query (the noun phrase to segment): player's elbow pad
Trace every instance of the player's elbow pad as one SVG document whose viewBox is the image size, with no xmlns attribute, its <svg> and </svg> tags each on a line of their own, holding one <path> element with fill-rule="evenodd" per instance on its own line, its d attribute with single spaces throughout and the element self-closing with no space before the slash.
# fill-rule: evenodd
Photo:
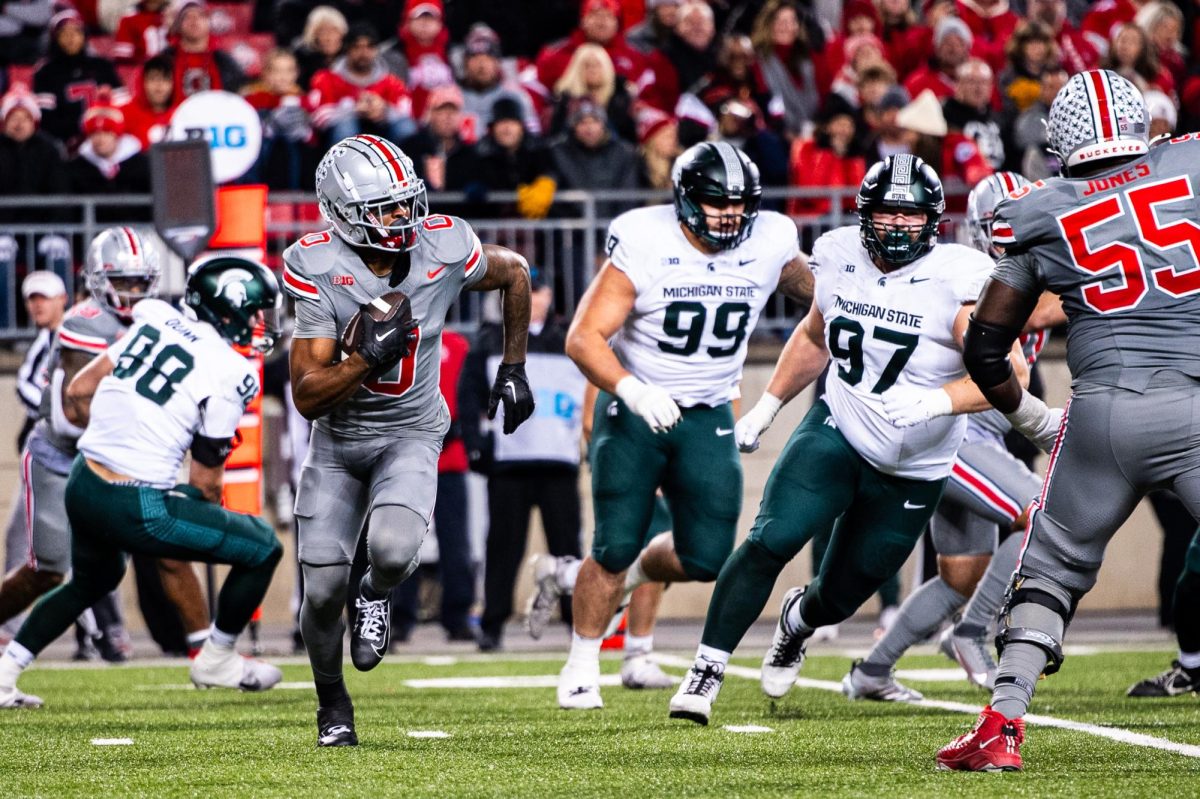
<svg viewBox="0 0 1200 799">
<path fill-rule="evenodd" d="M 972 313 L 964 339 L 963 361 L 970 377 L 981 389 L 988 389 L 1005 383 L 1014 371 L 1008 356 L 1013 344 L 1019 334 L 1019 330 L 978 321 Z"/>
</svg>

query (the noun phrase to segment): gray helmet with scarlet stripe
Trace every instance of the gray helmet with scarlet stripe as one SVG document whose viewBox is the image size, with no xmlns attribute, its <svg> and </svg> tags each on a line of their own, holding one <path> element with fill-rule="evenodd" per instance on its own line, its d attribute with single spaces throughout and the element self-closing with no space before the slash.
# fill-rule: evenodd
<svg viewBox="0 0 1200 799">
<path fill-rule="evenodd" d="M 90 294 L 97 302 L 127 321 L 131 318 L 133 307 L 141 299 L 157 296 L 162 271 L 156 252 L 133 227 L 112 227 L 102 231 L 91 242 L 85 259 L 85 281 Z"/>
<path fill-rule="evenodd" d="M 411 159 L 390 141 L 369 134 L 345 138 L 332 146 L 322 159 L 316 171 L 316 187 L 320 212 L 343 240 L 352 245 L 394 252 L 409 250 L 416 246 L 417 229 L 428 214 L 428 203 L 424 181 L 417 176 Z"/>
<path fill-rule="evenodd" d="M 1072 76 L 1058 93 L 1051 107 L 1047 125 L 1048 145 L 1062 160 L 1064 174 L 1072 174 L 1073 170 L 1107 160 L 1142 155 L 1148 151 L 1149 118 L 1142 93 L 1129 81 L 1111 70 L 1097 69 L 1078 73 Z"/>
<path fill-rule="evenodd" d="M 972 189 L 968 197 L 965 221 L 969 245 L 984 253 L 997 258 L 1000 254 L 993 245 L 992 236 L 992 220 L 997 205 L 1011 193 L 1031 183 L 1026 178 L 1015 172 L 1004 171 L 993 174 L 982 180 Z"/>
</svg>

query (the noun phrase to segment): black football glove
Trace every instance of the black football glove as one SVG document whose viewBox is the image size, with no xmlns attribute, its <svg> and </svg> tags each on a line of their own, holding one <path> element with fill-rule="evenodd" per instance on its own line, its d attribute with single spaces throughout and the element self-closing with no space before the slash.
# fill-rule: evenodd
<svg viewBox="0 0 1200 799">
<path fill-rule="evenodd" d="M 503 431 L 506 435 L 512 433 L 534 413 L 535 401 L 524 370 L 524 362 L 512 364 L 500 364 L 497 375 L 489 396 L 488 419 L 493 419 L 501 402 L 504 404 L 504 422 Z"/>
<path fill-rule="evenodd" d="M 418 325 L 417 321 L 410 318 L 407 322 L 402 321 L 402 314 L 398 313 L 390 320 L 383 322 L 376 322 L 369 313 L 367 305 L 362 305 L 360 323 L 362 327 L 362 338 L 357 351 L 372 368 L 390 367 L 409 355 L 417 339 L 416 329 Z"/>
</svg>

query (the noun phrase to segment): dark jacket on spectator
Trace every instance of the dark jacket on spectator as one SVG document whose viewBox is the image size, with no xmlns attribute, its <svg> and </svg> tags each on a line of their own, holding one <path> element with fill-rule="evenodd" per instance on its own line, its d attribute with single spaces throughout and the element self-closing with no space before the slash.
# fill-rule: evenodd
<svg viewBox="0 0 1200 799">
<path fill-rule="evenodd" d="M 575 137 L 568 134 L 557 141 L 550 147 L 550 154 L 560 190 L 633 189 L 637 187 L 639 163 L 633 146 L 610 135 L 602 144 L 595 148 L 587 148 Z M 604 217 L 613 216 L 629 208 L 625 205 L 611 202 L 602 202 L 597 205 L 597 213 Z"/>
<path fill-rule="evenodd" d="M 500 217 L 518 217 L 514 203 L 483 203 L 487 191 L 515 191 L 519 185 L 531 183 L 539 177 L 551 175 L 552 169 L 547 149 L 540 143 L 527 135 L 515 152 L 511 152 L 500 147 L 489 135 L 473 146 L 464 148 L 451 156 L 447 164 L 447 189 L 467 191 L 473 202 L 481 204 L 476 213 L 483 216 Z"/>
<path fill-rule="evenodd" d="M 69 184 L 60 144 L 52 137 L 38 130 L 29 140 L 19 143 L 0 133 L 0 196 L 43 195 L 68 194 Z M 41 206 L 27 209 L 0 208 L 0 222 L 35 222 L 46 221 L 48 209 Z"/>
<path fill-rule="evenodd" d="M 633 110 L 634 102 L 627 91 L 623 81 L 618 80 L 613 94 L 605 108 L 609 126 L 620 138 L 627 142 L 635 142 L 637 138 Z M 556 99 L 548 130 L 548 135 L 555 135 L 565 132 L 570 105 L 577 99 L 566 95 L 561 95 Z"/>
<path fill-rule="evenodd" d="M 33 91 L 37 95 L 42 112 L 41 129 L 65 143 L 80 137 L 80 122 L 83 112 L 96 100 L 95 96 L 100 87 L 120 88 L 122 83 L 112 62 L 107 59 L 89 55 L 85 51 L 73 56 L 66 55 L 51 41 L 49 58 L 39 66 L 33 76 Z"/>
<path fill-rule="evenodd" d="M 85 141 L 78 154 L 66 164 L 72 195 L 87 195 L 148 194 L 150 190 L 150 178 L 148 157 L 140 150 L 140 145 L 136 137 L 125 133 L 112 159 L 99 159 L 91 149 L 89 141 Z M 126 222 L 149 221 L 149 209 L 145 207 L 106 206 L 97 208 L 97 222 Z"/>
</svg>

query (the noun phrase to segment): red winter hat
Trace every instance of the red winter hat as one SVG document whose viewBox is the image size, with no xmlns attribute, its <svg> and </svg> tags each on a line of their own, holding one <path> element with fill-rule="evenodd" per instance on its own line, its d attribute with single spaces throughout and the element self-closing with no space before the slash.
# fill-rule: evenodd
<svg viewBox="0 0 1200 799">
<path fill-rule="evenodd" d="M 407 0 L 405 10 L 404 19 L 409 20 L 425 14 L 431 14 L 436 16 L 440 19 L 444 17 L 444 9 L 442 0 Z"/>
<path fill-rule="evenodd" d="M 36 123 L 40 121 L 42 113 L 35 96 L 23 84 L 15 86 L 5 94 L 0 102 L 0 121 L 6 121 L 11 112 L 19 108 L 27 111 Z"/>
<path fill-rule="evenodd" d="M 581 17 L 589 14 L 597 10 L 608 10 L 619 19 L 621 10 L 620 0 L 584 0 L 581 9 Z"/>
<path fill-rule="evenodd" d="M 643 106 L 636 114 L 637 135 L 639 144 L 645 145 L 659 130 L 668 125 L 676 122 L 676 118 L 652 106 Z"/>
<path fill-rule="evenodd" d="M 114 133 L 119 136 L 125 132 L 125 120 L 122 111 L 114 106 L 108 105 L 94 105 L 85 112 L 82 118 L 82 128 L 85 135 L 89 136 L 96 132 L 105 131 Z"/>
</svg>

